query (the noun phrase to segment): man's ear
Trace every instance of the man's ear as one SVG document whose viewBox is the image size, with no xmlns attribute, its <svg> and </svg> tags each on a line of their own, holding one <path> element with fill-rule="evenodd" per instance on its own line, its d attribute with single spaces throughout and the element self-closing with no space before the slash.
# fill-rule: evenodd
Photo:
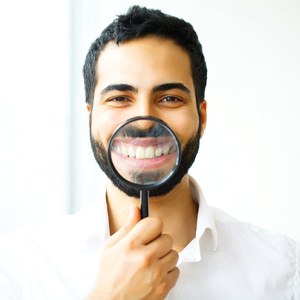
<svg viewBox="0 0 300 300">
<path fill-rule="evenodd" d="M 201 115 L 201 138 L 203 135 L 206 127 L 207 119 L 207 102 L 204 100 L 200 102 L 199 107 L 199 111 Z"/>
<path fill-rule="evenodd" d="M 91 112 L 91 106 L 88 102 L 86 105 L 86 108 L 89 115 Z"/>
</svg>

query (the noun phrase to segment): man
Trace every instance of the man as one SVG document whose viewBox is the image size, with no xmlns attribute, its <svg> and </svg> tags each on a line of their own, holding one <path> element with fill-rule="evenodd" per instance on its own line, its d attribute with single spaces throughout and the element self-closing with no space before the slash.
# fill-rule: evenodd
<svg viewBox="0 0 300 300">
<path fill-rule="evenodd" d="M 108 26 L 92 45 L 87 55 L 84 67 L 87 109 L 90 117 L 90 134 L 92 146 L 96 160 L 109 179 L 107 185 L 97 203 L 68 218 L 32 231 L 22 231 L 3 237 L 0 242 L 0 299 L 9 299 L 180 299 L 300 299 L 300 284 L 299 245 L 290 239 L 238 222 L 222 212 L 208 207 L 202 193 L 195 180 L 187 173 L 197 154 L 200 138 L 204 134 L 206 122 L 206 103 L 204 96 L 206 81 L 206 66 L 200 43 L 191 25 L 182 20 L 166 15 L 161 12 L 135 6 Z M 181 144 L 182 158 L 178 171 L 171 181 L 150 193 L 150 217 L 141 219 L 139 208 L 139 190 L 132 189 L 115 175 L 108 162 L 108 143 L 116 127 L 134 116 L 151 116 L 161 119 L 174 131 Z M 138 131 L 147 132 L 149 124 L 145 122 Z M 137 149 L 133 149 L 134 154 L 129 159 L 136 159 Z"/>
</svg>

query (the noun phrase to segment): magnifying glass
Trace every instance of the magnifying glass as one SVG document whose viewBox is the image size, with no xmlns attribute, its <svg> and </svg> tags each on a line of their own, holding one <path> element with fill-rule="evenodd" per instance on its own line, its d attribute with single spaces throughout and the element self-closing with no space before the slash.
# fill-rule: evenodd
<svg viewBox="0 0 300 300">
<path fill-rule="evenodd" d="M 141 217 L 144 218 L 149 215 L 149 192 L 162 186 L 172 178 L 178 169 L 181 159 L 181 150 L 180 143 L 175 134 L 165 122 L 157 118 L 150 116 L 139 116 L 127 120 L 122 124 L 116 128 L 110 139 L 108 149 L 108 160 L 112 170 L 119 179 L 130 188 L 135 189 L 140 191 L 141 210 Z"/>
</svg>

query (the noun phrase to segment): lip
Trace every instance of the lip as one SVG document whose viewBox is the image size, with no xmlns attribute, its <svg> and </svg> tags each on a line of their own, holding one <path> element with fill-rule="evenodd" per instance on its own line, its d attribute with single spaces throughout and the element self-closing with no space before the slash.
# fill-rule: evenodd
<svg viewBox="0 0 300 300">
<path fill-rule="evenodd" d="M 117 165 L 123 166 L 126 165 L 126 169 L 133 169 L 141 171 L 155 171 L 161 169 L 168 169 L 172 170 L 175 165 L 177 158 L 177 153 L 175 152 L 170 153 L 166 155 L 163 155 L 159 157 L 140 159 L 124 156 L 116 151 L 112 151 L 112 160 L 115 167 L 118 171 Z"/>
</svg>

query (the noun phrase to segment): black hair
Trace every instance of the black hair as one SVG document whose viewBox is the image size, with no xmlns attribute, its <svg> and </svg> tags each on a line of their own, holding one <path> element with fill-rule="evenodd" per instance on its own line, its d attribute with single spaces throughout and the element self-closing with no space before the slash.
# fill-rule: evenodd
<svg viewBox="0 0 300 300">
<path fill-rule="evenodd" d="M 124 41 L 141 38 L 148 35 L 152 35 L 173 40 L 176 44 L 180 46 L 188 53 L 191 60 L 193 81 L 195 88 L 196 99 L 198 104 L 204 100 L 205 90 L 207 78 L 207 71 L 205 59 L 202 51 L 202 47 L 199 41 L 196 33 L 191 24 L 179 18 L 165 14 L 159 10 L 145 8 L 145 7 L 134 6 L 128 9 L 126 14 L 120 15 L 110 24 L 105 28 L 101 34 L 92 44 L 87 54 L 84 65 L 83 70 L 86 98 L 86 102 L 92 105 L 94 95 L 94 91 L 96 83 L 96 69 L 97 61 L 101 51 L 109 41 L 114 41 L 118 44 Z"/>
</svg>

